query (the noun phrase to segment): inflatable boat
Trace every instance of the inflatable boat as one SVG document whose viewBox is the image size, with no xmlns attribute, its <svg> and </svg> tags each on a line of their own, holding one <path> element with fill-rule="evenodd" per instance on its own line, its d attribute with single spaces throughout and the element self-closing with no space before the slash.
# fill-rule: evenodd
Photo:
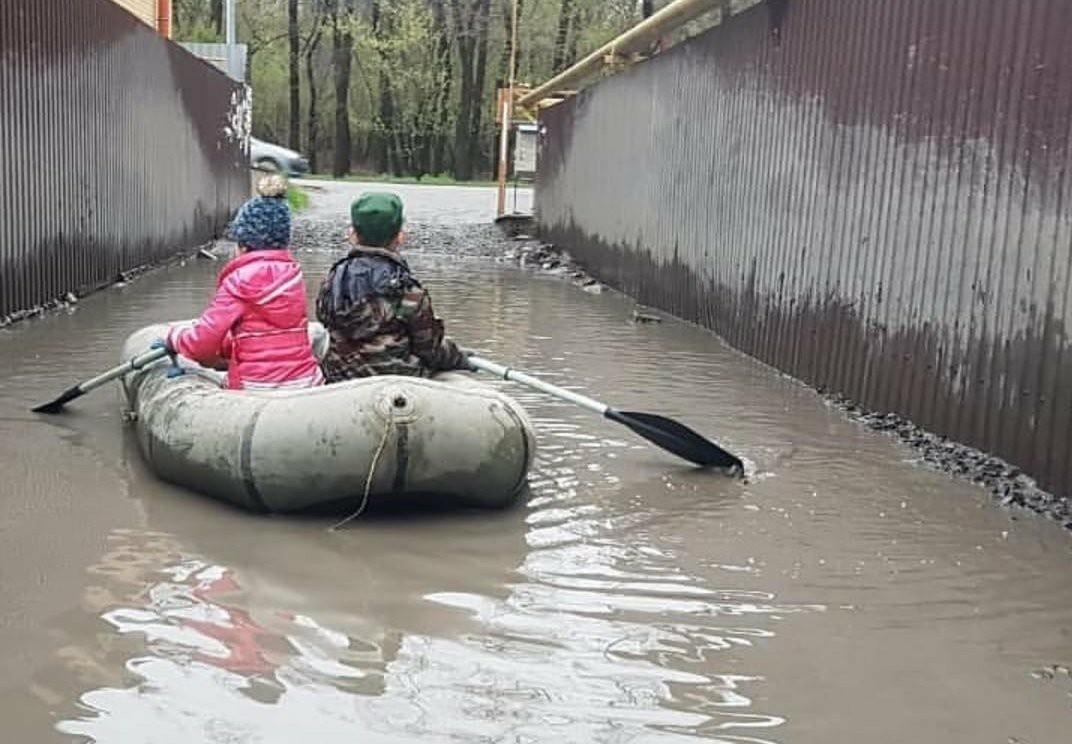
<svg viewBox="0 0 1072 744">
<path fill-rule="evenodd" d="M 173 375 L 171 362 L 165 358 L 127 375 L 123 381 L 127 417 L 134 422 L 141 451 L 150 468 L 165 481 L 256 511 L 275 512 L 352 508 L 352 504 L 399 496 L 441 497 L 476 506 L 500 508 L 512 503 L 524 487 L 535 449 L 535 433 L 528 417 L 518 402 L 462 372 L 445 373 L 432 379 L 392 376 L 374 377 L 297 391 L 231 391 L 223 388 L 224 374 L 178 358 L 183 374 Z M 165 336 L 167 324 L 144 327 L 127 338 L 120 355 L 125 361 L 144 352 L 154 339 Z M 329 341 L 322 325 L 310 323 L 310 342 L 321 359 Z"/>
</svg>

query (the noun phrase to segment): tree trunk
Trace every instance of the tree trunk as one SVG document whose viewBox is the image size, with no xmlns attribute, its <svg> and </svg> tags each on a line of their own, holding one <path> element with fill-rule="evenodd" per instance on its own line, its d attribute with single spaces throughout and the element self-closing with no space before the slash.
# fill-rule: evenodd
<svg viewBox="0 0 1072 744">
<path fill-rule="evenodd" d="M 333 0 L 332 6 L 333 18 L 333 64 L 335 95 L 335 143 L 332 174 L 336 177 L 346 176 L 350 171 L 351 163 L 351 135 L 349 117 L 349 94 L 351 77 L 353 46 L 352 22 L 354 11 L 354 0 Z"/>
<path fill-rule="evenodd" d="M 318 16 L 315 22 L 314 29 L 305 50 L 305 60 L 308 97 L 307 140 L 306 148 L 311 172 L 316 173 L 318 169 L 319 120 L 318 115 L 318 90 L 315 72 L 315 58 L 322 36 L 322 21 Z"/>
<path fill-rule="evenodd" d="M 212 0 L 210 10 L 212 20 L 217 36 L 222 37 L 224 33 L 224 0 Z"/>
<path fill-rule="evenodd" d="M 460 95 L 455 129 L 454 154 L 454 177 L 460 180 L 469 180 L 472 176 L 472 166 L 468 142 L 472 117 L 472 89 L 473 43 L 468 40 L 459 40 L 459 61 Z"/>
<path fill-rule="evenodd" d="M 646 19 L 653 15 L 654 11 L 654 0 L 642 0 L 642 17 Z"/>
<path fill-rule="evenodd" d="M 416 170 L 414 154 L 414 144 L 419 123 L 407 121 L 404 126 L 396 126 L 393 131 L 393 136 L 391 140 L 392 156 L 392 173 L 397 176 L 408 176 L 416 174 Z"/>
<path fill-rule="evenodd" d="M 453 145 L 454 158 L 453 169 L 455 178 L 462 180 L 470 180 L 472 173 L 472 165 L 469 159 L 468 141 L 472 116 L 472 104 L 473 70 L 476 41 L 473 35 L 473 27 L 474 13 L 469 9 L 467 0 L 452 0 L 454 21 L 454 35 L 457 40 L 458 58 L 459 98 Z M 473 0 L 478 3 L 482 0 Z"/>
<path fill-rule="evenodd" d="M 430 168 L 431 146 L 435 125 L 434 96 L 423 96 L 417 100 L 409 121 L 408 130 L 409 134 L 406 145 L 407 149 L 407 171 L 419 180 L 428 173 Z"/>
<path fill-rule="evenodd" d="M 567 67 L 567 46 L 571 23 L 574 15 L 574 0 L 561 0 L 557 30 L 552 61 L 553 73 L 557 74 Z"/>
<path fill-rule="evenodd" d="M 566 52 L 564 69 L 570 67 L 577 62 L 577 49 L 582 21 L 582 9 L 580 5 L 575 5 L 573 9 L 572 17 L 570 22 L 569 39 Z"/>
<path fill-rule="evenodd" d="M 438 82 L 431 120 L 435 122 L 435 131 L 432 141 L 428 169 L 434 175 L 445 172 L 447 168 L 446 155 L 448 147 L 448 132 L 451 95 L 453 87 L 453 76 L 450 38 L 446 15 L 445 0 L 432 0 L 432 6 L 438 38 L 436 59 Z"/>
<path fill-rule="evenodd" d="M 421 102 L 414 117 L 414 135 L 412 143 L 413 155 L 411 161 L 411 171 L 419 181 L 422 177 L 430 172 L 435 121 L 428 113 L 434 113 L 430 102 Z"/>
<path fill-rule="evenodd" d="M 300 151 L 300 53 L 298 0 L 288 0 L 289 83 L 289 120 L 288 145 L 291 150 Z"/>
<path fill-rule="evenodd" d="M 380 55 L 380 67 L 378 83 L 378 107 L 376 120 L 369 142 L 369 153 L 379 172 L 384 174 L 392 172 L 392 147 L 398 122 L 395 122 L 393 93 L 387 68 L 388 60 L 381 48 Z M 382 42 L 390 35 L 389 22 L 382 13 L 382 0 L 372 0 L 370 7 L 372 30 L 377 40 Z"/>
<path fill-rule="evenodd" d="M 490 0 L 483 0 L 481 7 L 481 14 L 479 30 L 478 55 L 476 66 L 476 77 L 472 92 L 473 97 L 472 120 L 470 132 L 469 145 L 470 179 L 481 164 L 483 138 L 482 125 L 484 110 L 484 100 L 488 55 L 488 48 L 490 24 Z"/>
<path fill-rule="evenodd" d="M 454 175 L 459 180 L 472 180 L 476 165 L 475 159 L 479 149 L 479 134 L 487 58 L 490 0 L 472 0 L 466 15 L 462 13 L 463 0 L 454 0 L 455 12 L 455 33 L 458 43 L 460 90 L 458 114 L 455 130 L 454 155 Z"/>
<path fill-rule="evenodd" d="M 379 138 L 379 149 L 377 166 L 381 173 L 388 173 L 393 172 L 398 176 L 398 150 L 393 145 L 396 139 L 400 123 L 395 120 L 394 98 L 389 75 L 381 69 L 380 80 L 379 115 L 381 132 Z"/>
</svg>

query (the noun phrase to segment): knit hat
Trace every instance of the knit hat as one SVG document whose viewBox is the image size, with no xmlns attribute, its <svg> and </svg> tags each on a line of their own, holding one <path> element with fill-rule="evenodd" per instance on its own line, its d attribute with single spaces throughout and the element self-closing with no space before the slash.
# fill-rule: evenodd
<svg viewBox="0 0 1072 744">
<path fill-rule="evenodd" d="M 260 196 L 248 200 L 239 210 L 230 226 L 230 237 L 241 246 L 251 250 L 285 249 L 290 243 L 291 223 L 290 211 L 286 198 L 287 185 L 285 180 L 277 174 L 260 179 L 257 189 Z"/>
<path fill-rule="evenodd" d="M 403 203 L 396 194 L 384 192 L 367 192 L 354 201 L 351 206 L 351 219 L 353 228 L 358 234 L 363 244 L 374 247 L 385 247 L 400 233 L 403 223 Z"/>
</svg>

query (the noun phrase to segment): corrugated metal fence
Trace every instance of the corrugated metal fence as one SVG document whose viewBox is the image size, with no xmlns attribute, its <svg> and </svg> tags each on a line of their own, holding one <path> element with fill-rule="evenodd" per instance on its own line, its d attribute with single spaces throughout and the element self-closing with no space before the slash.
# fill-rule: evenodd
<svg viewBox="0 0 1072 744">
<path fill-rule="evenodd" d="M 114 280 L 122 271 L 158 260 L 217 236 L 249 190 L 248 166 L 241 142 L 248 125 L 246 92 L 222 73 L 159 36 L 116 5 L 104 0 L 1 0 L 0 17 L 0 319 L 10 318 L 72 291 L 80 293 Z"/>
<path fill-rule="evenodd" d="M 711 327 L 736 346 L 817 386 L 845 394 L 873 409 L 898 412 L 937 432 L 1002 455 L 1060 494 L 1072 494 L 1072 354 L 1067 333 L 1072 323 L 1068 289 L 1072 251 L 1072 3 L 1063 0 L 769 0 L 688 43 L 614 77 L 545 113 L 536 210 L 545 235 L 571 249 L 606 279 L 645 301 Z"/>
</svg>

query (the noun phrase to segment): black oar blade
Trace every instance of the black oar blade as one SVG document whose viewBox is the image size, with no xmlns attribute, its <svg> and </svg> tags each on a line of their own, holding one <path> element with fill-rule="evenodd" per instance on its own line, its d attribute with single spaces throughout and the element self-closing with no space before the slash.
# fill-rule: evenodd
<svg viewBox="0 0 1072 744">
<path fill-rule="evenodd" d="M 608 409 L 604 416 L 627 426 L 640 436 L 662 448 L 682 458 L 702 467 L 715 467 L 739 474 L 744 472 L 743 462 L 738 458 L 685 425 L 668 418 L 654 414 L 637 412 L 622 412 Z"/>
<path fill-rule="evenodd" d="M 67 390 L 54 400 L 50 402 L 36 407 L 32 409 L 34 413 L 57 414 L 61 412 L 65 404 L 81 396 L 83 392 L 80 386 L 77 385 Z"/>
</svg>

